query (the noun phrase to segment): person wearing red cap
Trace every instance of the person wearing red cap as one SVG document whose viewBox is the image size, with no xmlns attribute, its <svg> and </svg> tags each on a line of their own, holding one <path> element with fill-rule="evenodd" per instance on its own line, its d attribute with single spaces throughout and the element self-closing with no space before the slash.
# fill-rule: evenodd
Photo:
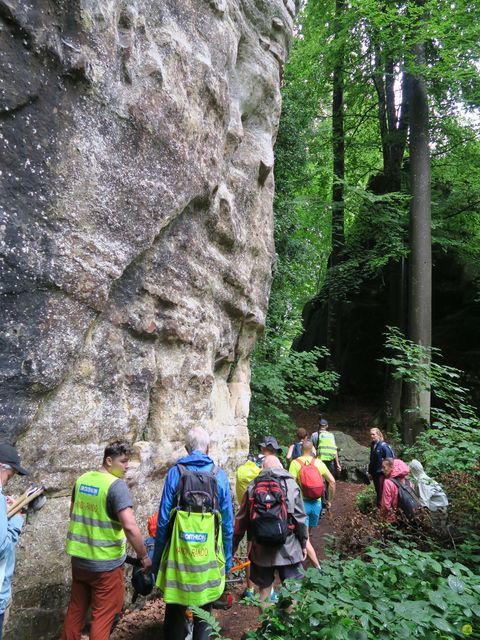
<svg viewBox="0 0 480 640">
<path fill-rule="evenodd" d="M 9 481 L 15 474 L 24 475 L 29 475 L 28 471 L 21 466 L 19 452 L 11 445 L 2 442 L 0 446 L 0 483 L 1 487 L 0 502 L 0 614 L 0 640 L 2 639 L 5 610 L 11 595 L 11 581 L 14 571 L 16 555 L 16 547 L 24 522 L 23 517 L 18 514 L 9 519 L 7 515 L 8 507 L 8 500 L 3 492 Z"/>
</svg>

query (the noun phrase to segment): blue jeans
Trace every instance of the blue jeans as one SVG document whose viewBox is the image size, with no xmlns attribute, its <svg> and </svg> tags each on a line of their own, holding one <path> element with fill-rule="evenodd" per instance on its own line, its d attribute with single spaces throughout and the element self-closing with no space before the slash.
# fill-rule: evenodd
<svg viewBox="0 0 480 640">
<path fill-rule="evenodd" d="M 2 612 L 0 615 L 0 640 L 2 639 L 3 631 L 3 625 L 5 612 Z"/>
</svg>

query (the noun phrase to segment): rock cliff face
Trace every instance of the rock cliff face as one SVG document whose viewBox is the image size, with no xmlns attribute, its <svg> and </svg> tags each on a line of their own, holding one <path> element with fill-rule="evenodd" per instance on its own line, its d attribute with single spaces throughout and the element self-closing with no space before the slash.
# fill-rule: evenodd
<svg viewBox="0 0 480 640">
<path fill-rule="evenodd" d="M 70 571 L 63 551 L 72 483 L 80 473 L 98 464 L 106 442 L 117 437 L 135 441 L 137 458 L 131 481 L 140 519 L 156 508 L 165 469 L 181 454 L 184 435 L 191 425 L 201 424 L 211 432 L 213 454 L 221 465 L 235 465 L 248 447 L 249 356 L 264 322 L 274 257 L 272 229 L 273 145 L 279 116 L 281 67 L 291 38 L 294 0 L 38 0 L 32 2 L 0 1 L 0 134 L 2 194 L 0 232 L 1 305 L 0 404 L 2 440 L 16 441 L 25 462 L 49 491 L 48 505 L 28 523 L 19 552 L 14 603 L 8 638 L 55 638 L 62 617 Z"/>
</svg>

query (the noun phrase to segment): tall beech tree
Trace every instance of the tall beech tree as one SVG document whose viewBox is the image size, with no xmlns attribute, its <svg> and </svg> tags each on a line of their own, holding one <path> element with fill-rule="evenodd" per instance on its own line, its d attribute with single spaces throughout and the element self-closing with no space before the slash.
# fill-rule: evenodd
<svg viewBox="0 0 480 640">
<path fill-rule="evenodd" d="M 345 244 L 345 210 L 344 195 L 345 161 L 344 99 L 344 39 L 344 17 L 345 5 L 344 0 L 335 0 L 334 33 L 333 48 L 335 52 L 332 80 L 332 145 L 333 167 L 331 232 L 331 251 L 329 261 L 329 269 L 332 270 L 340 264 Z M 332 368 L 338 371 L 341 334 L 341 316 L 338 302 L 333 295 L 328 298 L 327 323 L 327 347 L 330 353 L 329 360 Z"/>
<path fill-rule="evenodd" d="M 427 86 L 422 71 L 426 66 L 425 43 L 422 39 L 412 45 L 415 68 L 411 80 L 410 144 L 410 182 L 412 197 L 410 209 L 410 260 L 408 330 L 410 340 L 428 350 L 432 343 L 432 263 L 431 212 L 431 180 L 429 134 L 429 111 Z M 405 420 L 404 439 L 408 444 L 412 444 L 423 427 L 430 422 L 430 391 L 427 384 L 416 387 L 408 384 Z M 424 0 L 417 0 L 416 5 L 424 6 Z M 424 17 L 420 15 L 419 20 L 423 21 Z"/>
<path fill-rule="evenodd" d="M 391 421 L 398 424 L 406 441 L 413 441 L 428 416 L 428 395 L 404 388 L 399 380 L 382 385 L 382 372 L 378 359 L 385 355 L 383 334 L 386 325 L 397 326 L 416 344 L 430 345 L 431 246 L 443 249 L 474 271 L 480 262 L 480 117 L 467 120 L 466 114 L 480 107 L 478 32 L 480 0 L 407 0 L 398 3 L 380 0 L 306 0 L 299 18 L 297 36 L 284 76 L 282 117 L 276 147 L 275 235 L 278 258 L 265 334 L 255 356 L 261 366 L 253 369 L 267 376 L 268 368 L 281 362 L 293 342 L 300 352 L 329 344 L 335 368 L 347 382 L 346 393 L 362 393 L 365 388 L 386 396 Z M 306 331 L 296 339 L 302 316 Z M 358 360 L 363 366 L 352 374 Z M 360 326 L 355 314 L 365 317 Z M 430 184 L 434 198 L 429 204 Z"/>
</svg>

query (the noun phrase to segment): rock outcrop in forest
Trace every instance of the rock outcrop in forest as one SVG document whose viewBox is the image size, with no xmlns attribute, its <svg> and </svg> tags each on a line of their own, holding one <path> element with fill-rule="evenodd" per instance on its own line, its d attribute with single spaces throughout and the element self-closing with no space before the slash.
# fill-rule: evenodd
<svg viewBox="0 0 480 640">
<path fill-rule="evenodd" d="M 27 526 L 19 553 L 14 602 L 8 638 L 56 638 L 70 573 L 63 550 L 68 519 L 69 496 L 75 477 L 98 463 L 106 442 L 123 437 L 136 442 L 136 466 L 132 479 L 140 519 L 156 507 L 165 470 L 182 452 L 183 435 L 191 425 L 204 425 L 213 435 L 213 454 L 220 464 L 236 464 L 248 448 L 249 357 L 264 322 L 274 259 L 272 206 L 273 188 L 273 146 L 279 118 L 281 69 L 288 49 L 296 6 L 293 0 L 78 1 L 42 0 L 30 4 L 0 0 L 2 195 L 0 234 L 1 302 L 0 408 L 2 439 L 17 443 L 25 464 L 47 488 L 50 500 Z"/>
</svg>

